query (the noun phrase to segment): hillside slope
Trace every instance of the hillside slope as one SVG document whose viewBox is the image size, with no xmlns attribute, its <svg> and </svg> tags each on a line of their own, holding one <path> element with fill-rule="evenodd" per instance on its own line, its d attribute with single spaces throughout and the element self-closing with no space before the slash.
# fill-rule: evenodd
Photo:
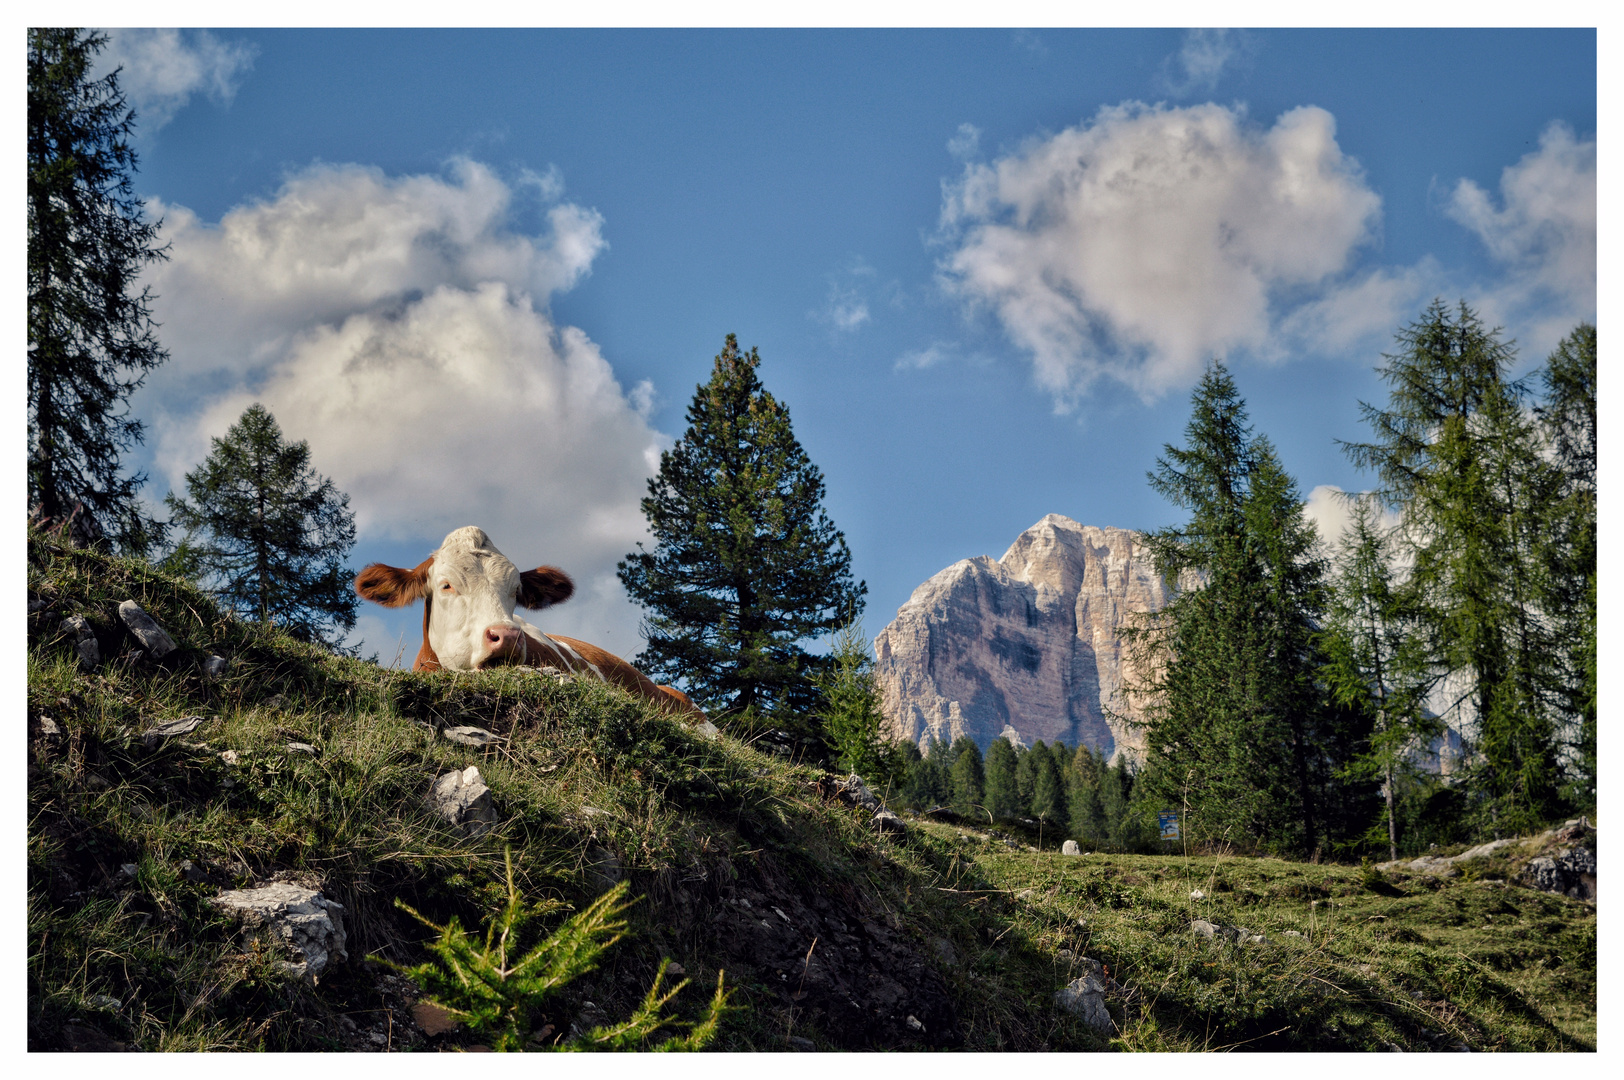
<svg viewBox="0 0 1624 1080">
<path fill-rule="evenodd" d="M 838 798 L 834 775 L 724 736 L 710 742 L 609 688 L 514 669 L 463 676 L 392 671 L 322 651 L 222 615 L 202 594 L 145 566 L 29 539 L 28 1024 L 30 1049 L 453 1050 L 473 1041 L 460 1029 L 430 1032 L 413 1020 L 418 988 L 374 958 L 419 963 L 427 931 L 394 903 L 402 900 L 436 921 L 480 927 L 505 897 L 504 851 L 511 851 L 521 892 L 554 923 L 622 879 L 636 898 L 630 936 L 532 1018 L 540 1046 L 598 1018 L 628 1016 L 669 957 L 693 980 L 673 1004 L 679 1016 L 699 1016 L 719 971 L 735 995 L 714 1049 L 1201 1049 L 1233 1044 L 1291 1048 L 1586 1048 L 1594 1045 L 1594 905 L 1458 876 L 1386 880 L 1369 871 L 1252 860 L 1058 855 L 1018 837 L 925 818 L 892 836 Z M 254 942 L 211 901 L 223 891 L 271 881 L 305 884 L 342 907 L 347 952 L 312 982 L 285 968 L 286 951 Z M 492 795 L 493 827 L 470 837 L 424 803 L 436 778 L 475 765 Z M 1090 970 L 1084 958 L 1103 962 L 1108 1026 L 1099 1029 L 1055 1005 L 1054 992 Z M 159 662 L 138 654 L 116 610 L 133 598 L 181 645 Z M 95 636 L 100 664 L 83 669 L 71 616 Z M 446 737 L 460 725 L 487 729 L 497 741 L 479 748 Z M 1229 941 L 1223 928 L 1242 920 L 1268 941 Z M 164 735 L 163 723 L 198 717 L 191 731 Z M 1219 928 L 1211 939 L 1191 927 L 1200 918 Z"/>
</svg>

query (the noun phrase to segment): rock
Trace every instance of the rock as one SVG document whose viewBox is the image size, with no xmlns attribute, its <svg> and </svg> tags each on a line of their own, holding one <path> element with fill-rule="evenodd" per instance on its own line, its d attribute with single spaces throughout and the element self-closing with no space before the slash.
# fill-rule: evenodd
<svg viewBox="0 0 1624 1080">
<path fill-rule="evenodd" d="M 1205 893 L 1199 889 L 1190 891 L 1189 898 L 1192 900 L 1200 900 L 1205 899 Z"/>
<path fill-rule="evenodd" d="M 1068 839 L 1062 844 L 1062 855 L 1081 855 L 1081 849 L 1074 840 Z"/>
<path fill-rule="evenodd" d="M 788 1036 L 786 1040 L 787 1048 L 792 1051 L 797 1052 L 816 1052 L 816 1044 L 810 1039 L 797 1036 Z"/>
<path fill-rule="evenodd" d="M 620 861 L 615 853 L 607 847 L 594 844 L 588 846 L 586 853 L 587 859 L 587 876 L 598 891 L 606 890 L 620 881 L 623 875 Z"/>
<path fill-rule="evenodd" d="M 877 830 L 883 833 L 901 834 L 906 832 L 906 825 L 900 817 L 888 808 L 881 807 L 873 816 L 871 823 Z"/>
<path fill-rule="evenodd" d="M 414 1023 L 427 1035 L 434 1036 L 446 1033 L 457 1027 L 457 1021 L 441 1006 L 429 1001 L 418 1001 L 410 1010 Z"/>
<path fill-rule="evenodd" d="M 291 741 L 286 744 L 286 749 L 291 753 L 296 753 L 314 756 L 318 753 L 316 749 L 313 745 L 300 741 Z"/>
<path fill-rule="evenodd" d="M 1579 847 L 1561 851 L 1553 856 L 1542 856 L 1530 860 L 1523 873 L 1523 880 L 1533 888 L 1543 891 L 1562 894 L 1580 900 L 1596 900 L 1596 853 L 1589 848 Z"/>
<path fill-rule="evenodd" d="M 482 747 L 503 741 L 501 736 L 496 735 L 489 731 L 475 726 L 460 726 L 442 729 L 442 734 L 449 740 L 463 745 Z"/>
<path fill-rule="evenodd" d="M 852 774 L 835 782 L 835 790 L 838 797 L 850 805 L 861 807 L 872 812 L 878 810 L 882 804 L 858 775 Z"/>
<path fill-rule="evenodd" d="M 882 691 L 883 709 L 895 737 L 909 740 L 970 738 L 984 748 L 1006 731 L 1022 742 L 1063 740 L 1067 745 L 1138 753 L 1144 741 L 1130 721 L 1142 720 L 1140 704 L 1118 692 L 1130 678 L 1119 629 L 1134 613 L 1159 610 L 1175 595 L 1156 573 L 1136 532 L 1083 525 L 1052 513 L 1021 534 L 999 561 L 981 556 L 954 564 L 921 585 L 876 640 L 876 675 Z"/>
<path fill-rule="evenodd" d="M 217 679 L 223 676 L 228 666 L 228 661 L 223 657 L 216 655 L 211 655 L 203 661 L 202 668 L 203 675 L 209 679 Z"/>
<path fill-rule="evenodd" d="M 101 662 L 99 644 L 89 623 L 82 615 L 69 615 L 60 622 L 58 629 L 63 635 L 71 637 L 75 642 L 80 670 L 87 673 L 94 670 Z"/>
<path fill-rule="evenodd" d="M 1104 1000 L 1107 984 L 1103 967 L 1098 961 L 1083 956 L 1076 962 L 1083 966 L 1085 973 L 1056 992 L 1053 999 L 1056 1006 L 1083 1021 L 1088 1028 L 1101 1037 L 1109 1036 L 1115 1028 Z"/>
<path fill-rule="evenodd" d="M 178 648 L 172 638 L 133 600 L 125 600 L 118 608 L 119 617 L 154 660 L 160 660 Z"/>
<path fill-rule="evenodd" d="M 269 936 L 286 944 L 301 958 L 299 963 L 289 965 L 289 969 L 313 982 L 333 964 L 347 959 L 342 906 L 322 896 L 319 890 L 285 882 L 277 882 L 250 889 L 224 891 L 213 899 L 215 904 L 240 916 L 253 936 Z"/>
<path fill-rule="evenodd" d="M 164 739 L 189 734 L 202 724 L 206 718 L 200 716 L 193 716 L 163 722 L 141 733 L 140 738 L 146 748 L 151 749 Z"/>
<path fill-rule="evenodd" d="M 484 783 L 476 765 L 460 771 L 454 770 L 442 775 L 435 781 L 428 798 L 429 807 L 468 836 L 478 836 L 489 830 L 496 823 L 496 814 L 489 790 Z"/>
</svg>

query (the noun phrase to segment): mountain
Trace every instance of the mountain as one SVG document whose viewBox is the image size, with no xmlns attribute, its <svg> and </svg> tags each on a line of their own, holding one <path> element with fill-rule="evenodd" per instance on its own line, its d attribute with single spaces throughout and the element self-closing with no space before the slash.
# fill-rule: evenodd
<svg viewBox="0 0 1624 1080">
<path fill-rule="evenodd" d="M 971 738 L 984 748 L 1001 734 L 1025 742 L 1062 740 L 1069 746 L 1086 744 L 1114 757 L 1119 752 L 1138 754 L 1143 737 L 1120 717 L 1138 719 L 1139 711 L 1120 689 L 1127 678 L 1121 628 L 1134 614 L 1162 609 L 1174 593 L 1155 571 L 1137 533 L 1120 528 L 1087 526 L 1053 513 L 1022 533 L 998 561 L 982 555 L 955 563 L 919 586 L 876 640 L 876 670 L 893 736 L 910 740 Z"/>
</svg>

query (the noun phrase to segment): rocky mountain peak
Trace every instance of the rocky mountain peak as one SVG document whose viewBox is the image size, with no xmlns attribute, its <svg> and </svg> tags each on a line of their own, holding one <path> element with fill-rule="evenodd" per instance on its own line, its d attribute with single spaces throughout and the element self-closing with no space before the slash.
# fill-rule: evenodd
<svg viewBox="0 0 1624 1080">
<path fill-rule="evenodd" d="M 1138 752 L 1142 739 L 1127 720 L 1138 720 L 1138 709 L 1119 691 L 1127 675 L 1120 629 L 1133 614 L 1161 609 L 1172 595 L 1155 571 L 1135 531 L 1086 526 L 1060 514 L 1049 514 L 1021 534 L 998 561 L 983 555 L 952 564 L 921 585 L 876 640 L 877 671 L 886 715 L 896 737 L 910 740 L 971 738 L 984 748 L 1001 734 L 1016 733 L 1023 742 L 1063 740 L 1068 746 L 1086 744 L 1109 754 Z"/>
</svg>

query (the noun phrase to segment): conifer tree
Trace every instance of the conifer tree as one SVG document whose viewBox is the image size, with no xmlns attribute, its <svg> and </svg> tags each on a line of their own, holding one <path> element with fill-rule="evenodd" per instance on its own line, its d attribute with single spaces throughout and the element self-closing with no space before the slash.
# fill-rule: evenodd
<svg viewBox="0 0 1624 1080">
<path fill-rule="evenodd" d="M 984 762 L 985 784 L 985 804 L 994 819 L 1014 818 L 1020 814 L 1021 810 L 1015 777 L 1018 760 L 1015 749 L 1006 737 L 1001 736 L 991 741 Z"/>
<path fill-rule="evenodd" d="M 984 804 L 984 776 L 983 757 L 976 743 L 967 737 L 961 737 L 952 745 L 953 763 L 950 774 L 952 794 L 951 804 L 955 812 L 963 816 L 970 817 L 980 812 Z"/>
<path fill-rule="evenodd" d="M 833 670 L 817 678 L 817 683 L 823 694 L 819 715 L 825 735 L 835 750 L 840 768 L 856 773 L 872 784 L 890 784 L 897 778 L 901 764 L 895 744 L 884 735 L 885 720 L 880 707 L 880 693 L 874 676 L 868 641 L 859 620 L 853 620 L 836 633 L 832 655 L 834 662 Z"/>
<path fill-rule="evenodd" d="M 1147 704 L 1147 792 L 1174 806 L 1189 806 L 1184 826 L 1195 839 L 1310 853 L 1323 841 L 1320 797 L 1345 749 L 1319 679 L 1324 659 L 1316 638 L 1325 600 L 1323 560 L 1316 554 L 1314 529 L 1301 513 L 1303 502 L 1266 437 L 1254 436 L 1233 380 L 1222 364 L 1211 364 L 1193 395 L 1185 447 L 1167 446 L 1150 478 L 1154 490 L 1192 514 L 1188 524 L 1151 533 L 1146 538 L 1159 572 L 1172 581 L 1194 570 L 1205 584 L 1183 593 L 1128 637 L 1147 653 L 1142 670 L 1156 673 L 1146 685 L 1129 689 Z"/>
<path fill-rule="evenodd" d="M 1350 523 L 1337 548 L 1333 588 L 1326 627 L 1327 679 L 1339 701 L 1370 716 L 1374 728 L 1366 749 L 1349 767 L 1351 775 L 1378 776 L 1383 787 L 1389 859 L 1398 859 L 1397 790 L 1414 752 L 1442 733 L 1442 725 L 1423 703 L 1429 682 L 1414 617 L 1398 584 L 1390 533 L 1381 526 L 1379 502 L 1369 494 L 1352 497 Z"/>
<path fill-rule="evenodd" d="M 1553 351 L 1540 375 L 1545 389 L 1544 403 L 1538 410 L 1561 477 L 1561 486 L 1544 555 L 1546 579 L 1540 605 L 1557 623 L 1563 671 L 1559 707 L 1567 719 L 1575 752 L 1571 797 L 1580 808 L 1594 807 L 1596 795 L 1597 635 L 1597 501 L 1596 326 L 1586 323 L 1579 326 Z"/>
<path fill-rule="evenodd" d="M 1100 796 L 1100 779 L 1105 767 L 1102 759 L 1086 746 L 1080 746 L 1073 756 L 1067 791 L 1067 799 L 1070 815 L 1070 830 L 1077 839 L 1101 845 L 1108 837 L 1104 806 Z"/>
<path fill-rule="evenodd" d="M 1452 676 L 1467 686 L 1446 705 L 1458 727 L 1475 731 L 1481 762 L 1473 785 L 1485 796 L 1497 831 L 1538 826 L 1556 811 L 1559 783 L 1556 702 L 1562 683 L 1552 625 L 1538 610 L 1553 507 L 1560 490 L 1560 473 L 1542 454 L 1541 440 L 1522 385 L 1505 379 L 1515 353 L 1462 302 L 1454 313 L 1436 301 L 1419 320 L 1399 333 L 1400 352 L 1386 355 L 1378 371 L 1391 388 L 1386 409 L 1361 403 L 1361 412 L 1374 431 L 1372 442 L 1344 444 L 1353 462 L 1378 474 L 1382 501 L 1402 510 L 1401 555 L 1411 566 L 1405 585 L 1423 626 L 1437 681 Z"/>
<path fill-rule="evenodd" d="M 1030 813 L 1042 823 L 1065 823 L 1068 819 L 1064 784 L 1054 756 L 1040 739 L 1034 745 L 1031 752 L 1033 763 L 1033 792 L 1029 806 Z"/>
<path fill-rule="evenodd" d="M 244 617 L 280 627 L 297 637 L 336 646 L 355 623 L 359 599 L 350 586 L 355 573 L 343 564 L 356 536 L 348 498 L 311 467 L 308 442 L 287 443 L 271 412 L 255 402 L 221 438 L 213 439 L 209 458 L 185 477 L 189 501 L 171 493 L 166 500 L 174 522 L 186 535 L 165 560 L 168 568 L 199 580 Z"/>
<path fill-rule="evenodd" d="M 28 501 L 38 519 L 61 525 L 77 514 L 87 535 L 107 534 L 125 550 L 140 553 L 162 537 L 162 526 L 140 508 L 135 495 L 146 477 L 120 475 L 122 453 L 143 442 L 143 424 L 129 415 L 127 399 L 167 356 L 155 338 L 150 289 L 134 289 L 141 268 L 168 255 L 156 242 L 160 223 L 146 220 L 131 183 L 138 159 L 129 142 L 135 118 L 118 86 L 117 71 L 93 80 L 90 71 L 107 38 L 78 29 L 37 28 L 28 30 L 28 255 Z"/>
<path fill-rule="evenodd" d="M 699 387 L 687 412 L 688 430 L 671 450 L 665 451 L 642 506 L 656 544 L 654 551 L 637 550 L 619 564 L 619 576 L 631 597 L 645 609 L 646 644 L 638 663 L 652 677 L 679 684 L 709 712 L 780 714 L 813 711 L 819 697 L 812 677 L 833 667 L 833 659 L 809 654 L 798 643 L 834 631 L 861 615 L 867 585 L 852 582 L 847 544 L 823 510 L 824 480 L 793 435 L 787 408 L 764 389 L 756 371 L 761 361 L 755 348 L 743 354 L 730 333 L 708 383 Z"/>
</svg>

